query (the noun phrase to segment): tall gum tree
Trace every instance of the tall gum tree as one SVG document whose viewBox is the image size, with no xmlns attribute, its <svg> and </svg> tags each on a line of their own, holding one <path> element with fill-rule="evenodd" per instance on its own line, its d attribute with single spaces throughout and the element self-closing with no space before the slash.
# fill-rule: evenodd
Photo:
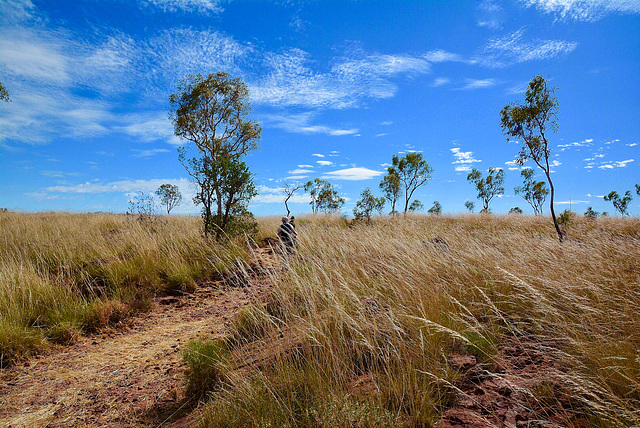
<svg viewBox="0 0 640 428">
<path fill-rule="evenodd" d="M 424 159 L 421 153 L 415 152 L 411 152 L 401 158 L 394 154 L 392 158 L 392 165 L 388 170 L 388 175 L 393 174 L 397 174 L 403 190 L 405 198 L 404 211 L 405 216 L 408 210 L 410 202 L 416 189 L 421 186 L 426 184 L 431 178 L 434 169 Z"/>
<path fill-rule="evenodd" d="M 201 156 L 200 160 L 191 162 L 186 159 L 185 151 L 181 151 L 181 162 L 201 169 L 190 171 L 191 176 L 197 175 L 203 182 L 195 178 L 196 185 L 200 187 L 200 196 L 206 195 L 216 204 L 217 210 L 215 217 L 224 226 L 235 208 L 233 205 L 239 196 L 249 197 L 256 192 L 251 190 L 250 175 L 241 161 L 242 156 L 257 148 L 261 133 L 261 126 L 256 122 L 249 119 L 250 108 L 248 89 L 240 78 L 231 78 L 227 73 L 219 72 L 205 76 L 201 74 L 187 76 L 179 82 L 176 92 L 169 97 L 170 107 L 170 118 L 174 126 L 175 135 L 195 145 Z M 246 177 L 243 189 L 229 189 L 229 181 L 238 182 L 237 177 Z M 210 217 L 213 210 L 204 208 Z M 218 230 L 215 236 L 220 237 L 223 230 Z"/>
<path fill-rule="evenodd" d="M 564 240 L 565 234 L 560 228 L 555 214 L 554 205 L 555 188 L 551 179 L 549 158 L 551 153 L 547 136 L 548 131 L 557 132 L 558 100 L 555 96 L 556 87 L 549 87 L 546 80 L 538 74 L 530 81 L 523 101 L 519 103 L 511 103 L 502 108 L 500 115 L 502 131 L 508 141 L 514 140 L 523 142 L 516 161 L 519 165 L 523 165 L 527 160 L 533 160 L 539 168 L 543 170 L 549 184 L 550 192 L 550 210 L 553 222 L 560 242 Z"/>
</svg>

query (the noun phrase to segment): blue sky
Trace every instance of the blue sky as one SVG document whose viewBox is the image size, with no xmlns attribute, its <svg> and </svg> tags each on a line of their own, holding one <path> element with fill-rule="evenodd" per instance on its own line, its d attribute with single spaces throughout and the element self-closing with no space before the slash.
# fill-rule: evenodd
<svg viewBox="0 0 640 428">
<path fill-rule="evenodd" d="M 168 118 L 168 96 L 186 74 L 225 71 L 244 80 L 249 88 L 254 117 L 263 127 L 260 149 L 246 158 L 260 193 L 249 206 L 256 215 L 283 214 L 284 184 L 321 177 L 332 182 L 347 202 L 342 212 L 350 213 L 365 186 L 380 194 L 378 186 L 393 155 L 419 150 L 434 169 L 433 179 L 414 194 L 428 209 L 436 199 L 447 213 L 463 212 L 466 199 L 481 204 L 466 177 L 470 169 L 505 168 L 505 195 L 491 202 L 492 211 L 502 213 L 517 205 L 530 214 L 532 208 L 512 190 L 521 183 L 520 168 L 513 162 L 520 146 L 506 142 L 499 125 L 499 110 L 508 103 L 521 100 L 527 84 L 537 73 L 550 79 L 560 103 L 559 132 L 550 136 L 558 212 L 569 207 L 582 214 L 589 205 L 598 211 L 615 211 L 602 197 L 614 189 L 622 194 L 640 180 L 640 0 L 387 1 L 101 0 L 0 0 L 0 81 L 8 88 L 12 102 L 0 102 L 0 207 L 24 211 L 126 211 L 129 198 L 139 192 L 151 193 L 164 183 L 178 184 L 185 200 L 173 213 L 197 213 L 187 175 L 177 159 L 178 140 Z M 297 192 L 289 205 L 295 214 L 310 212 L 307 195 Z M 640 215 L 640 198 L 634 194 L 630 213 Z"/>
</svg>

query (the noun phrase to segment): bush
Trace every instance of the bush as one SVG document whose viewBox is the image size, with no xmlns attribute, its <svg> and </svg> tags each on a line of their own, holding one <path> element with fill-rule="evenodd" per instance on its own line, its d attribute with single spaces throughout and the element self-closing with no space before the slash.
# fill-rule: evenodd
<svg viewBox="0 0 640 428">
<path fill-rule="evenodd" d="M 221 341 L 203 340 L 192 340 L 187 343 L 183 353 L 183 358 L 187 367 L 185 372 L 187 383 L 187 394 L 191 397 L 202 398 L 209 392 L 217 389 L 225 382 L 228 371 L 228 367 L 229 351 L 225 343 Z"/>
</svg>

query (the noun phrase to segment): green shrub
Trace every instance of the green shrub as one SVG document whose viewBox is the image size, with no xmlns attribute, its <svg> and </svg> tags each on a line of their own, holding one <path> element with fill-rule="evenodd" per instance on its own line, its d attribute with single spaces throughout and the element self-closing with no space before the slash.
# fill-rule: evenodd
<svg viewBox="0 0 640 428">
<path fill-rule="evenodd" d="M 202 398 L 209 392 L 217 389 L 225 382 L 228 371 L 228 367 L 229 351 L 225 343 L 221 341 L 203 340 L 192 340 L 187 343 L 183 352 L 183 358 L 186 365 L 187 394 L 191 397 Z"/>
</svg>

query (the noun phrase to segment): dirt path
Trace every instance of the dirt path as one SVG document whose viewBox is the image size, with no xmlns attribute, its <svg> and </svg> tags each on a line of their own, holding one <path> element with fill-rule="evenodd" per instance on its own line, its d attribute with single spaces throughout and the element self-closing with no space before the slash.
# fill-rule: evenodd
<svg viewBox="0 0 640 428">
<path fill-rule="evenodd" d="M 105 337 L 88 337 L 61 352 L 33 358 L 25 363 L 0 372 L 0 427 L 56 427 L 89 426 L 112 427 L 167 426 L 191 404 L 185 400 L 182 355 L 182 348 L 190 339 L 223 337 L 236 310 L 251 302 L 263 300 L 271 286 L 267 275 L 253 275 L 245 285 L 230 287 L 219 284 L 201 284 L 194 294 L 178 298 L 158 299 L 152 310 L 133 320 L 129 328 Z M 274 269 L 278 264 L 268 249 L 259 249 L 256 254 L 257 263 L 265 269 Z"/>
</svg>

